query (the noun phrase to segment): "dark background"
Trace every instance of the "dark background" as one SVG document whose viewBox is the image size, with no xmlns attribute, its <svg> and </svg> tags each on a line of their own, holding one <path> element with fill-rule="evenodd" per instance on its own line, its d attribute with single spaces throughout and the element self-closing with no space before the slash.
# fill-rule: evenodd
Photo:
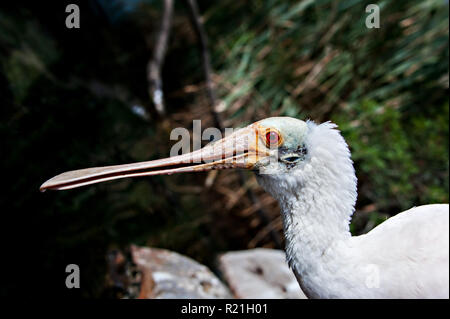
<svg viewBox="0 0 450 319">
<path fill-rule="evenodd" d="M 39 193 L 39 186 L 50 177 L 71 169 L 125 163 L 166 157 L 175 141 L 169 141 L 170 131 L 177 126 L 192 129 L 192 120 L 201 119 L 203 129 L 214 125 L 206 85 L 199 39 L 191 22 L 186 1 L 176 1 L 169 43 L 162 70 L 166 113 L 161 115 L 156 111 L 148 92 L 147 65 L 154 49 L 163 11 L 162 1 L 16 1 L 0 6 L 0 137 L 2 189 L 0 194 L 1 220 L 0 295 L 42 297 L 114 297 L 107 276 L 107 252 L 134 244 L 165 248 L 187 255 L 215 270 L 215 258 L 220 252 L 261 247 L 279 248 L 274 233 L 282 239 L 280 218 L 277 203 L 259 188 L 252 174 L 244 172 L 244 184 L 236 172 L 229 171 L 121 180 L 68 191 Z M 355 235 L 366 232 L 390 216 L 410 207 L 423 204 L 448 202 L 448 56 L 448 3 L 444 1 L 377 1 L 381 9 L 381 29 L 367 29 L 364 24 L 367 1 L 321 1 L 316 3 L 274 0 L 230 1 L 198 2 L 209 44 L 214 89 L 217 95 L 217 110 L 225 127 L 239 127 L 268 116 L 287 115 L 319 122 L 331 120 L 338 124 L 351 148 L 359 181 L 359 196 L 352 230 Z M 79 264 L 81 271 L 81 289 L 69 290 L 65 287 L 65 266 L 71 263 Z M 68 3 L 78 3 L 81 13 L 81 29 L 67 29 L 65 8 Z M 246 192 L 249 188 L 255 197 L 254 201 Z M 268 218 L 261 217 L 261 206 Z"/>
</svg>

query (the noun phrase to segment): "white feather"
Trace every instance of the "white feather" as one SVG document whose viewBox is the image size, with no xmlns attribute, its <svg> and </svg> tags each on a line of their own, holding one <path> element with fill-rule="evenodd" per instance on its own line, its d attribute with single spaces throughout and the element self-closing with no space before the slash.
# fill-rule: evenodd
<svg viewBox="0 0 450 319">
<path fill-rule="evenodd" d="M 281 174 L 265 174 L 257 176 L 259 183 L 280 202 L 286 239 L 286 249 L 287 259 L 295 274 L 305 294 L 312 298 L 449 298 L 449 204 L 426 205 L 414 208 L 390 218 L 367 234 L 355 237 L 351 236 L 349 226 L 357 196 L 356 186 L 357 182 L 349 150 L 347 145 L 334 124 L 329 122 L 319 125 L 309 122 L 305 143 L 308 149 L 308 157 L 300 167 Z"/>
</svg>

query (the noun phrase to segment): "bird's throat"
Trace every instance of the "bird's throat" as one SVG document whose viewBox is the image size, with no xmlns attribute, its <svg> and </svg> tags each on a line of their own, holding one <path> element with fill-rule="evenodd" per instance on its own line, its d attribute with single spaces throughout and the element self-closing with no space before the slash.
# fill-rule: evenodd
<svg viewBox="0 0 450 319">
<path fill-rule="evenodd" d="M 310 297 L 322 297 L 314 288 L 324 286 L 315 279 L 326 280 L 333 280 L 335 269 L 332 268 L 346 263 L 346 247 L 351 236 L 349 226 L 350 219 L 353 212 L 353 206 L 354 202 L 351 196 L 346 198 L 345 193 L 338 189 L 325 191 L 326 187 L 322 186 L 321 190 L 313 189 L 313 184 L 302 187 L 296 194 L 280 200 L 286 244 L 285 248 L 288 262 L 294 271 L 301 286 Z M 323 196 L 329 192 L 334 192 L 333 196 Z"/>
</svg>

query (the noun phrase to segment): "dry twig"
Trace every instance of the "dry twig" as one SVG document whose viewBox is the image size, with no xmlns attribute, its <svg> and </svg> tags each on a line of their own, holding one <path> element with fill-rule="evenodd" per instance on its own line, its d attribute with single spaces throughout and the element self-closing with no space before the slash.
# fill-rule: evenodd
<svg viewBox="0 0 450 319">
<path fill-rule="evenodd" d="M 163 85 L 161 77 L 161 71 L 167 49 L 167 45 L 170 34 L 171 23 L 173 14 L 174 0 L 164 0 L 164 10 L 160 29 L 157 35 L 156 43 L 154 49 L 152 58 L 149 62 L 147 68 L 147 75 L 149 83 L 149 94 L 155 106 L 156 111 L 162 116 L 165 112 L 164 98 L 163 91 Z"/>
</svg>

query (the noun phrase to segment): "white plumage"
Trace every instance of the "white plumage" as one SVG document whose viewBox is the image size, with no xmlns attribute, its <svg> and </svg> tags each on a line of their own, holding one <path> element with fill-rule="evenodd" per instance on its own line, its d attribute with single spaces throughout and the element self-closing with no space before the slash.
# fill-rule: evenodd
<svg viewBox="0 0 450 319">
<path fill-rule="evenodd" d="M 311 298 L 449 298 L 449 208 L 448 204 L 427 205 L 413 208 L 389 219 L 365 235 L 352 237 L 349 230 L 349 225 L 357 195 L 355 174 L 347 145 L 333 124 L 329 123 L 318 125 L 308 121 L 305 142 L 309 150 L 309 159 L 296 169 L 282 174 L 259 174 L 258 179 L 261 185 L 279 201 L 282 211 L 287 244 L 286 251 L 289 264 L 293 269 L 304 292 Z"/>
</svg>

